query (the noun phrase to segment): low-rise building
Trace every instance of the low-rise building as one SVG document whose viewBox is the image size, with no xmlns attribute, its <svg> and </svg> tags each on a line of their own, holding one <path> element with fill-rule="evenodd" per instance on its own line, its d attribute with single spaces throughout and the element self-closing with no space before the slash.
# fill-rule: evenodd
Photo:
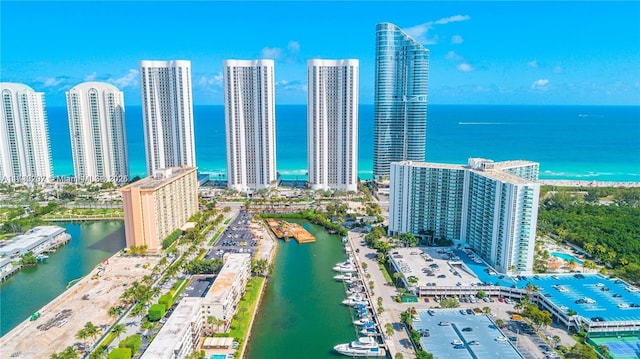
<svg viewBox="0 0 640 359">
<path fill-rule="evenodd" d="M 31 251 L 35 255 L 36 255 L 52 247 L 56 247 L 61 244 L 66 242 L 70 239 L 70 235 L 66 231 L 65 227 L 55 226 L 39 226 L 33 228 L 22 234 L 9 239 L 5 240 L 0 243 L 0 256 L 14 257 L 15 256 L 21 256 Z"/>
</svg>

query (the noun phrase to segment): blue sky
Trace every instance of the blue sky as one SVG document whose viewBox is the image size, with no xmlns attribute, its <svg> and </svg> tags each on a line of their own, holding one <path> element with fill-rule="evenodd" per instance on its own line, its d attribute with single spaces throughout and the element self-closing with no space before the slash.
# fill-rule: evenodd
<svg viewBox="0 0 640 359">
<path fill-rule="evenodd" d="M 222 104 L 222 60 L 231 58 L 242 59 L 272 58 L 276 60 L 276 102 L 280 104 L 306 104 L 306 60 L 312 58 L 356 58 L 360 60 L 360 103 L 373 104 L 375 25 L 380 22 L 392 22 L 406 30 L 430 49 L 429 102 L 433 104 L 558 104 L 640 105 L 640 2 L 520 1 L 473 2 L 451 1 L 417 2 L 356 1 L 292 2 L 271 1 L 249 2 L 245 1 L 229 2 L 209 1 L 187 2 L 153 1 L 103 2 L 17 2 L 2 0 L 1 9 L 0 77 L 2 81 L 24 83 L 45 94 L 48 105 L 64 105 L 64 92 L 79 83 L 90 80 L 110 82 L 124 91 L 126 104 L 140 104 L 138 68 L 140 60 L 191 59 L 194 104 Z"/>
</svg>

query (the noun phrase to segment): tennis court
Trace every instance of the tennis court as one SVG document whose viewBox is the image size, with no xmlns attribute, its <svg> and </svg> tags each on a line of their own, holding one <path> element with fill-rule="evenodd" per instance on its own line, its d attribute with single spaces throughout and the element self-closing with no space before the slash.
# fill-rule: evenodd
<svg viewBox="0 0 640 359">
<path fill-rule="evenodd" d="M 607 346 L 609 348 L 610 356 L 614 359 L 635 359 L 640 358 L 640 340 L 638 336 L 628 337 L 606 337 L 588 338 L 588 342 L 597 349 L 598 346 L 603 345 Z"/>
</svg>

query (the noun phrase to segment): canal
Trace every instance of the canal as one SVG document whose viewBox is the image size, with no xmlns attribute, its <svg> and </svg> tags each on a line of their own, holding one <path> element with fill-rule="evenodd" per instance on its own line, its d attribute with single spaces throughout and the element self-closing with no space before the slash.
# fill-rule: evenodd
<svg viewBox="0 0 640 359">
<path fill-rule="evenodd" d="M 336 273 L 331 268 L 337 263 L 347 259 L 340 236 L 328 234 L 323 227 L 300 221 L 290 221 L 302 224 L 316 238 L 316 242 L 301 245 L 293 240 L 286 242 L 279 242 L 275 266 L 254 324 L 247 352 L 247 359 L 282 358 L 295 358 L 318 359 L 342 357 L 333 350 L 334 345 L 352 341 L 357 338 L 348 307 L 340 303 L 346 297 L 343 283 L 332 279 Z"/>
<path fill-rule="evenodd" d="M 54 253 L 50 253 L 48 259 L 34 267 L 22 269 L 0 285 L 0 336 L 5 334 L 53 299 L 65 291 L 68 283 L 87 274 L 100 262 L 125 247 L 124 225 L 122 221 L 62 223 L 55 224 L 66 228 L 72 238 L 68 245 L 61 247 Z"/>
</svg>

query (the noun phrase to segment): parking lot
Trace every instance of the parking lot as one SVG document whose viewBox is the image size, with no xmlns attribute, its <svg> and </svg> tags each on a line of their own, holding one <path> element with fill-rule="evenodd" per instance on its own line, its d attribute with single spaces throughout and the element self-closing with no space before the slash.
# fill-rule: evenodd
<svg viewBox="0 0 640 359">
<path fill-rule="evenodd" d="M 258 240 L 255 229 L 251 225 L 251 220 L 254 214 L 253 212 L 248 212 L 241 209 L 239 213 L 225 229 L 218 239 L 209 250 L 205 257 L 207 259 L 221 259 L 225 253 L 250 253 L 253 257 L 257 250 Z"/>
<path fill-rule="evenodd" d="M 190 297 L 204 297 L 216 278 L 216 276 L 212 275 L 205 275 L 203 276 L 193 276 L 191 279 L 189 284 L 185 290 L 183 295 Z"/>
</svg>

